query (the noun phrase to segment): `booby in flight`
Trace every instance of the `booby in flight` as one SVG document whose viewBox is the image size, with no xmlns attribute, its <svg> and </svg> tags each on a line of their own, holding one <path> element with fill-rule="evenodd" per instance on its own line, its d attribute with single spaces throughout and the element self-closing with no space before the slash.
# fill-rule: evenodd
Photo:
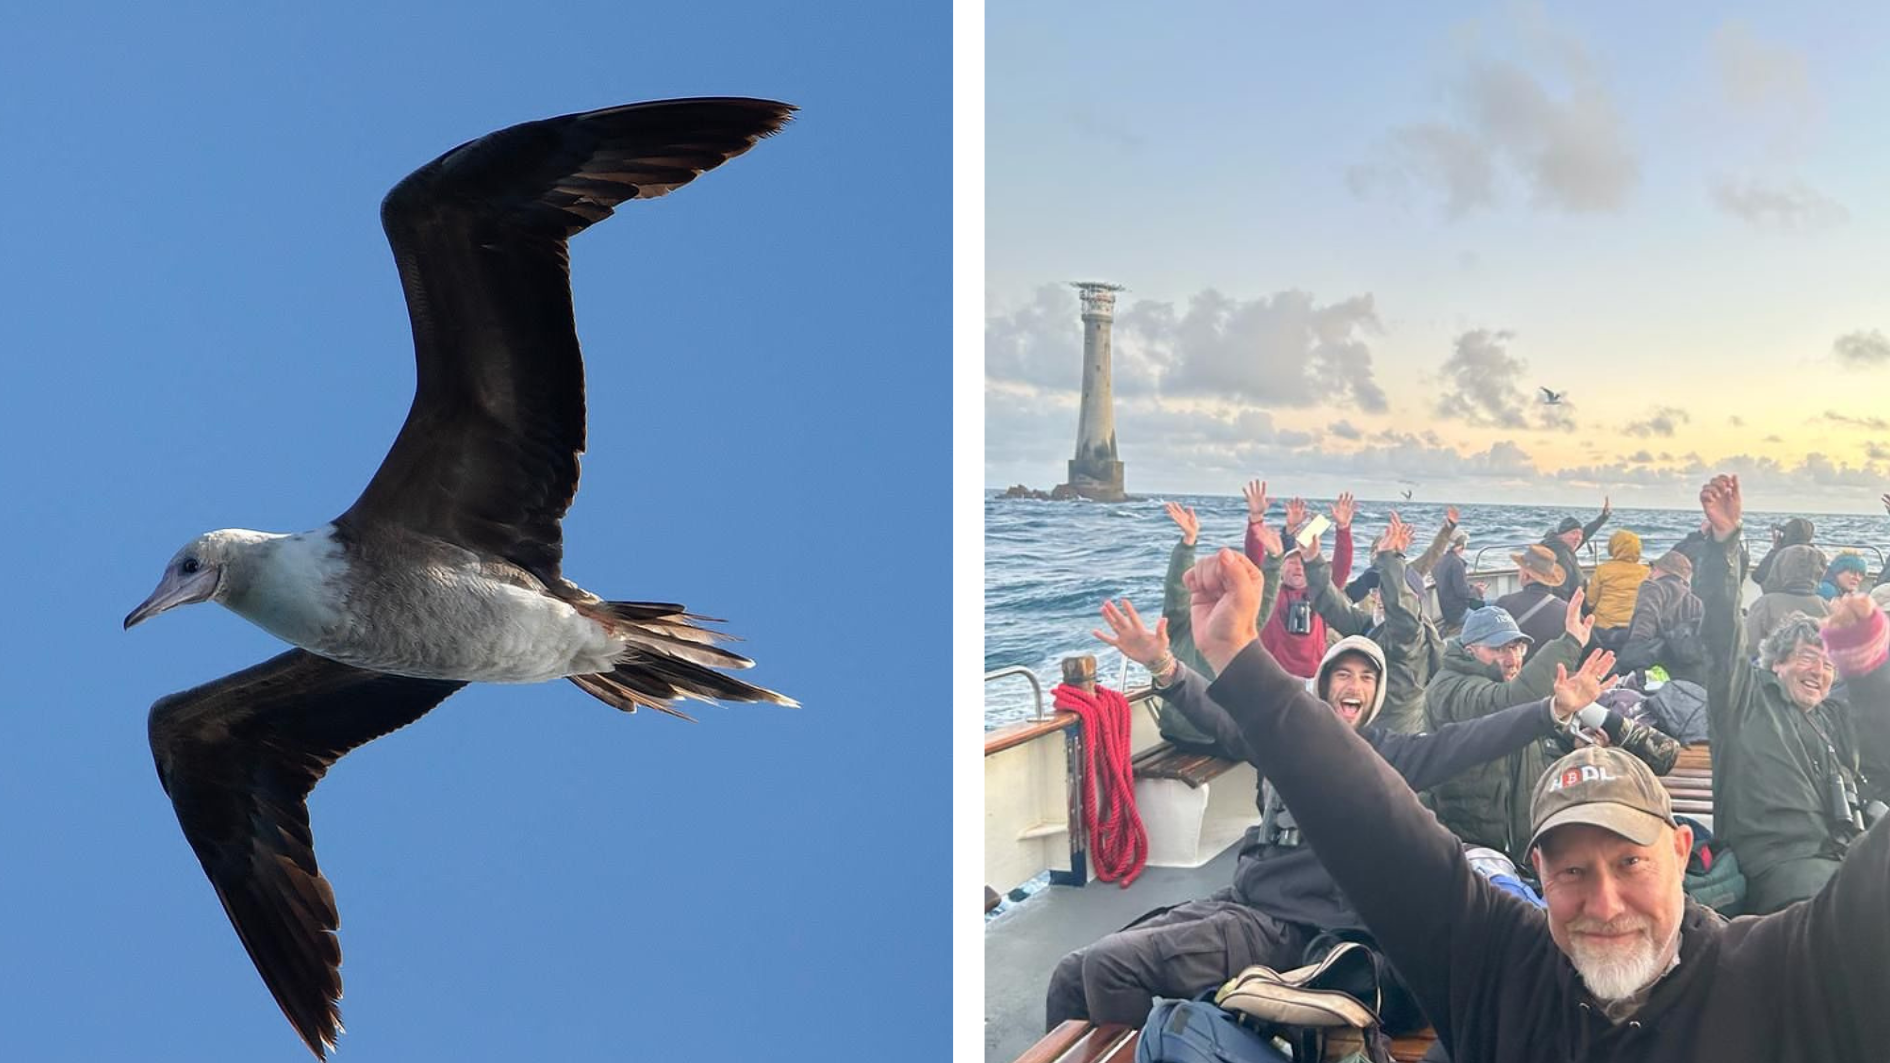
<svg viewBox="0 0 1890 1063">
<path fill-rule="evenodd" d="M 265 983 L 306 1045 L 324 1059 L 340 1030 L 338 912 L 314 855 L 305 797 L 333 762 L 353 748 L 412 722 L 468 682 L 523 683 L 565 678 L 615 708 L 671 711 L 677 699 L 795 702 L 717 671 L 750 667 L 680 605 L 602 600 L 563 578 L 560 522 L 575 494 L 586 429 L 582 359 L 574 328 L 566 241 L 628 200 L 664 196 L 779 130 L 795 108 L 763 99 L 713 98 L 640 103 L 521 124 L 461 145 L 404 178 L 385 198 L 381 212 L 408 303 L 417 360 L 417 395 L 385 461 L 352 507 L 326 526 L 296 535 L 222 529 L 197 537 L 174 555 L 154 592 L 125 618 L 125 628 L 189 602 L 216 601 L 297 648 L 251 668 L 155 703 L 148 728 L 159 775 L 187 837 Z"/>
</svg>

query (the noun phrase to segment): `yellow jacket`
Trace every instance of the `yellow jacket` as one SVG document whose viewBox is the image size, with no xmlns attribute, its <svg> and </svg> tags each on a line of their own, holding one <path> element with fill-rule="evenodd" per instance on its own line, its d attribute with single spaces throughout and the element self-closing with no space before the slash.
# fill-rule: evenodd
<svg viewBox="0 0 1890 1063">
<path fill-rule="evenodd" d="M 1609 539 L 1610 559 L 1598 565 L 1590 580 L 1587 595 L 1598 628 L 1626 627 L 1631 620 L 1641 584 L 1648 578 L 1649 568 L 1640 562 L 1641 542 L 1634 532 L 1619 529 Z"/>
</svg>

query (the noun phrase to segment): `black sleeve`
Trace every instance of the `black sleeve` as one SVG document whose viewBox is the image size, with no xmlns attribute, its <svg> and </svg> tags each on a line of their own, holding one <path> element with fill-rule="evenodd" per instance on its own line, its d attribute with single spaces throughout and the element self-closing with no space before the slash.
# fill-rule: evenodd
<svg viewBox="0 0 1890 1063">
<path fill-rule="evenodd" d="M 1406 780 L 1413 790 L 1425 790 L 1442 783 L 1469 768 L 1518 750 L 1554 729 L 1549 698 L 1519 704 L 1487 716 L 1447 724 L 1431 732 L 1416 734 L 1377 731 L 1370 740 L 1383 758 Z"/>
</svg>

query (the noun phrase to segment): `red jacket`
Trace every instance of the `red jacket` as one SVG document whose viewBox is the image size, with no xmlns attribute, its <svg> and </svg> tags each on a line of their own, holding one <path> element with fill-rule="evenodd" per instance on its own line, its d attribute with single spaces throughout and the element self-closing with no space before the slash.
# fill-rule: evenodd
<svg viewBox="0 0 1890 1063">
<path fill-rule="evenodd" d="M 1292 603 L 1305 600 L 1310 611 L 1310 596 L 1306 590 L 1289 588 L 1282 583 L 1278 589 L 1274 608 L 1260 632 L 1261 642 L 1287 672 L 1305 679 L 1313 678 L 1327 648 L 1326 625 L 1316 611 L 1311 611 L 1311 630 L 1305 635 L 1293 635 L 1286 630 L 1285 618 Z M 1337 529 L 1332 564 L 1332 577 L 1335 587 L 1343 588 L 1348 579 L 1353 559 L 1353 539 L 1348 525 Z M 1249 521 L 1243 551 L 1256 566 L 1264 566 L 1266 554 L 1256 531 L 1257 525 Z"/>
</svg>

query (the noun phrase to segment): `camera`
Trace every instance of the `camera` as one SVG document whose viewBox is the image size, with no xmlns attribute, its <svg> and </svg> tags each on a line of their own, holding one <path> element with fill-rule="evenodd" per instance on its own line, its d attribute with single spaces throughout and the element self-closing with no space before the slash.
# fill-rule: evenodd
<svg viewBox="0 0 1890 1063">
<path fill-rule="evenodd" d="M 1291 603 L 1288 607 L 1284 622 L 1286 632 L 1293 635 L 1309 635 L 1312 630 L 1312 606 L 1309 600 L 1302 598 Z"/>
</svg>

